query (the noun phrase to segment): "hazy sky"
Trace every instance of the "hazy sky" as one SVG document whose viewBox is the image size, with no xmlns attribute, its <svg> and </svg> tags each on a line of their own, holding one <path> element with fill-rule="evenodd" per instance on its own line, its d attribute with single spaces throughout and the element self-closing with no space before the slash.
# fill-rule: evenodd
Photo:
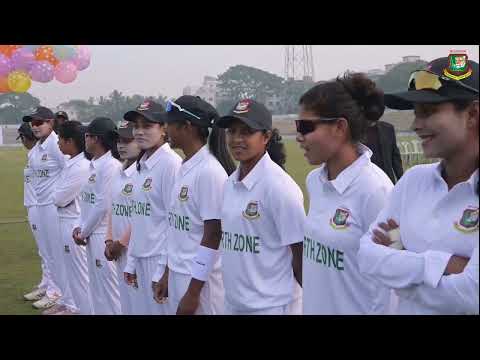
<svg viewBox="0 0 480 360">
<path fill-rule="evenodd" d="M 284 68 L 284 47 L 280 45 L 214 45 L 166 46 L 162 45 L 140 46 L 95 45 L 90 47 L 92 54 L 92 59 L 90 67 L 79 73 L 76 80 L 69 84 L 62 84 L 55 81 L 45 84 L 33 82 L 30 92 L 41 100 L 44 105 L 55 107 L 62 102 L 72 99 L 86 99 L 90 96 L 108 95 L 115 88 L 127 95 L 137 94 L 144 95 L 164 95 L 170 97 L 180 96 L 184 87 L 188 85 L 200 85 L 204 75 L 218 76 L 231 66 L 241 64 L 256 67 L 283 76 Z M 428 61 L 438 57 L 447 56 L 451 49 L 466 50 L 470 60 L 479 61 L 478 45 L 313 45 L 313 51 L 315 70 L 315 80 L 328 80 L 347 70 L 364 71 L 376 68 L 384 68 L 385 64 L 401 61 L 401 57 L 407 55 L 417 55 Z"/>
</svg>

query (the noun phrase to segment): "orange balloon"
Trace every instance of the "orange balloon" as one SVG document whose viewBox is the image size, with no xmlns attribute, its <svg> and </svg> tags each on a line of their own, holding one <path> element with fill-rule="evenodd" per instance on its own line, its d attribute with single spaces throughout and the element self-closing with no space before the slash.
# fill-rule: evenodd
<svg viewBox="0 0 480 360">
<path fill-rule="evenodd" d="M 1 53 L 10 58 L 14 51 L 22 47 L 19 45 L 0 45 L 0 53 Z"/>
<path fill-rule="evenodd" d="M 37 61 L 39 61 L 43 60 L 47 61 L 54 66 L 56 66 L 59 62 L 59 61 L 54 55 L 53 48 L 50 46 L 44 46 L 46 45 L 39 47 L 35 52 L 35 57 Z"/>
<path fill-rule="evenodd" d="M 6 77 L 0 77 L 0 93 L 4 93 L 11 92 L 11 90 L 8 85 L 8 78 Z"/>
</svg>

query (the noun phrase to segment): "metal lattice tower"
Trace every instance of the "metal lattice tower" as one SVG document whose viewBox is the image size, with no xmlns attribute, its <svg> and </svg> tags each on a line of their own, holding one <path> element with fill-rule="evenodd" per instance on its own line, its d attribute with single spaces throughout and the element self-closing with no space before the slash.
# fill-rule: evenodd
<svg viewBox="0 0 480 360">
<path fill-rule="evenodd" d="M 313 60 L 312 45 L 285 45 L 285 78 L 288 80 L 299 80 L 314 81 L 314 67 Z"/>
</svg>

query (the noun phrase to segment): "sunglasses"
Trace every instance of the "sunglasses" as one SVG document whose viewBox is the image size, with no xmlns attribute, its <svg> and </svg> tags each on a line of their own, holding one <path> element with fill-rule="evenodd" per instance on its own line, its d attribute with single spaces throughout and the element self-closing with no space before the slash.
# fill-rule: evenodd
<svg viewBox="0 0 480 360">
<path fill-rule="evenodd" d="M 474 92 L 478 94 L 479 91 L 459 81 L 448 78 L 444 76 L 440 76 L 425 70 L 419 70 L 412 73 L 409 79 L 408 86 L 408 91 L 417 90 L 422 90 L 426 89 L 433 90 L 437 91 L 448 84 L 454 84 Z"/>
<path fill-rule="evenodd" d="M 300 120 L 295 120 L 296 128 L 297 133 L 300 133 L 301 135 L 305 135 L 314 131 L 315 131 L 316 127 L 319 124 L 332 123 L 339 118 L 335 118 L 323 117 L 322 118 L 318 118 L 313 120 L 306 120 L 298 119 Z"/>
<path fill-rule="evenodd" d="M 199 120 L 201 119 L 200 117 L 183 108 L 179 105 L 174 102 L 175 101 L 169 100 L 168 100 L 166 104 L 166 111 L 167 113 L 172 111 L 174 107 L 180 111 L 185 113 Z"/>
<path fill-rule="evenodd" d="M 37 127 L 42 125 L 47 121 L 39 120 L 32 120 L 31 122 L 31 126 L 35 126 Z"/>
</svg>

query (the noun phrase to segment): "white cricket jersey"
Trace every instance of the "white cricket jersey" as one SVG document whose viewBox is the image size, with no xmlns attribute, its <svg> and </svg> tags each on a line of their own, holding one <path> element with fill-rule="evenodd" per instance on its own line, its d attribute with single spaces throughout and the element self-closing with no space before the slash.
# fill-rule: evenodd
<svg viewBox="0 0 480 360">
<path fill-rule="evenodd" d="M 170 228 L 168 242 L 168 268 L 180 274 L 191 275 L 191 269 L 204 234 L 204 221 L 215 219 L 220 220 L 224 184 L 228 177 L 226 171 L 205 145 L 187 161 L 181 165 L 172 193 L 168 216 Z M 213 269 L 220 272 L 220 264 L 218 260 Z"/>
<path fill-rule="evenodd" d="M 84 153 L 82 152 L 68 160 L 64 168 L 61 173 L 53 195 L 54 203 L 57 209 L 60 218 L 80 218 L 80 193 L 81 189 L 88 180 L 90 165 L 90 161 L 86 159 Z"/>
<path fill-rule="evenodd" d="M 65 166 L 69 156 L 64 155 L 60 150 L 58 146 L 58 137 L 53 130 L 42 144 L 39 140 L 31 150 L 31 160 L 30 165 L 34 173 L 33 184 L 37 201 L 37 205 L 41 206 L 46 205 L 53 204 L 53 198 L 54 188 L 62 170 Z"/>
<path fill-rule="evenodd" d="M 111 208 L 111 200 L 112 180 L 114 175 L 117 174 L 122 165 L 118 160 L 113 157 L 110 151 L 108 151 L 98 159 L 90 161 L 89 172 L 87 175 L 87 181 L 81 189 L 81 200 L 80 202 L 81 216 L 80 226 L 82 235 L 88 238 L 92 233 L 99 234 L 105 234 L 107 231 L 107 218 L 108 212 Z"/>
<path fill-rule="evenodd" d="M 27 161 L 26 165 L 24 169 L 24 206 L 27 207 L 35 206 L 37 202 L 36 201 L 36 197 L 35 192 L 33 186 L 33 180 L 34 172 L 30 165 L 32 152 L 33 148 L 27 152 Z"/>
<path fill-rule="evenodd" d="M 168 209 L 175 179 L 182 160 L 180 156 L 171 149 L 167 142 L 159 148 L 147 159 L 145 154 L 140 160 L 140 170 L 135 177 L 133 188 L 133 193 L 131 197 L 132 213 L 131 221 L 132 229 L 128 250 L 128 257 L 141 258 L 156 256 L 162 256 L 161 263 L 166 264 L 167 245 L 166 242 L 168 226 Z M 125 271 L 129 272 L 133 270 L 127 265 Z"/>
<path fill-rule="evenodd" d="M 135 162 L 126 169 L 120 169 L 118 173 L 114 176 L 112 184 L 112 236 L 113 240 L 119 240 L 123 235 L 127 229 L 129 227 L 133 209 L 133 201 L 132 199 L 134 180 L 137 173 L 136 168 L 136 162 Z"/>
<path fill-rule="evenodd" d="M 302 242 L 305 217 L 302 191 L 292 178 L 265 153 L 255 166 L 243 180 L 239 181 L 239 168 L 230 176 L 225 184 L 221 218 L 222 224 L 222 272 L 225 290 L 225 298 L 229 307 L 242 312 L 287 305 L 295 299 L 295 281 L 292 266 L 292 253 L 289 245 Z"/>
<path fill-rule="evenodd" d="M 442 163 L 415 166 L 405 173 L 395 187 L 388 202 L 368 231 L 362 238 L 359 253 L 360 270 L 374 277 L 387 286 L 395 289 L 399 297 L 398 314 L 479 314 L 479 196 L 475 193 L 479 176 L 479 169 L 475 171 L 468 180 L 457 184 L 449 192 L 447 184 L 441 175 Z M 379 222 L 383 222 L 391 217 L 399 226 L 402 241 L 405 250 L 397 250 L 372 243 L 372 231 Z M 443 275 L 451 255 L 456 255 L 471 258 L 462 274 Z"/>
<path fill-rule="evenodd" d="M 329 181 L 326 163 L 312 171 L 307 177 L 306 183 L 309 195 L 310 205 L 305 226 L 305 236 L 303 244 L 303 298 L 304 314 L 327 314 L 332 315 L 353 314 L 388 314 L 391 291 L 370 277 L 360 274 L 357 258 L 360 239 L 383 207 L 393 187 L 392 182 L 382 170 L 370 161 L 372 153 L 365 145 L 358 145 L 360 156 L 333 180 Z"/>
</svg>

